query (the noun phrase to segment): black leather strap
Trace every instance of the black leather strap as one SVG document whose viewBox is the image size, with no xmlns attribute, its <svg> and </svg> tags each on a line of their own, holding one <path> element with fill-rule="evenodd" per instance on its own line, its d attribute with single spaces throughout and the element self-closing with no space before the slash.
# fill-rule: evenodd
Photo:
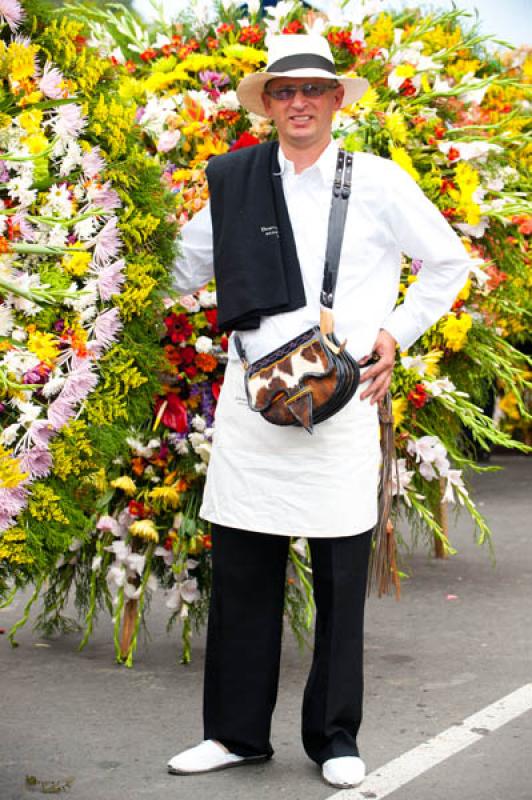
<svg viewBox="0 0 532 800">
<path fill-rule="evenodd" d="M 328 232 L 322 288 L 320 296 L 321 306 L 332 310 L 336 287 L 347 212 L 351 187 L 353 158 L 351 153 L 339 149 L 338 155 L 329 217 Z"/>
</svg>

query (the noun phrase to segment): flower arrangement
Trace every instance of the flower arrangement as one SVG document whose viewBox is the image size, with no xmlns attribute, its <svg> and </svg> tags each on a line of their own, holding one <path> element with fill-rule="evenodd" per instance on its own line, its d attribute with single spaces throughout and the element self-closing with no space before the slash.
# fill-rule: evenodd
<svg viewBox="0 0 532 800">
<path fill-rule="evenodd" d="M 116 657 L 130 666 L 149 594 L 163 589 L 171 622 L 183 620 L 183 659 L 189 661 L 191 630 L 204 622 L 210 579 L 209 530 L 197 516 L 228 344 L 217 329 L 214 285 L 178 299 L 168 290 L 175 224 L 184 225 L 207 201 L 205 166 L 212 156 L 269 139 L 274 133 L 269 122 L 239 108 L 234 90 L 242 75 L 265 64 L 265 37 L 271 33 L 320 32 L 329 38 L 339 70 L 367 77 L 371 87 L 356 105 L 336 115 L 334 134 L 347 149 L 369 151 L 392 159 L 408 171 L 461 235 L 472 257 L 472 273 L 449 313 L 408 352 L 399 354 L 392 389 L 398 464 L 394 490 L 398 501 L 397 530 L 421 531 L 443 556 L 453 551 L 441 510 L 452 502 L 464 506 L 478 528 L 478 542 L 489 541 L 489 530 L 467 488 L 467 470 L 483 470 L 476 457 L 494 445 L 522 447 L 509 435 L 530 419 L 525 403 L 531 376 L 523 353 L 530 303 L 527 239 L 531 216 L 525 193 L 531 153 L 526 137 L 526 85 L 530 79 L 532 57 L 526 48 L 497 55 L 485 49 L 487 38 L 466 27 L 467 14 L 458 10 L 425 16 L 415 9 L 392 15 L 374 1 L 333 9 L 327 17 L 285 0 L 261 14 L 257 3 L 249 2 L 245 14 L 238 4 L 225 0 L 213 19 L 202 16 L 146 25 L 127 9 L 108 11 L 75 6 L 76 23 L 66 13 L 42 30 L 36 40 L 66 66 L 85 98 L 87 127 L 103 152 L 127 165 L 122 171 L 102 166 L 97 179 L 109 179 L 121 202 L 102 216 L 100 194 L 90 207 L 103 230 L 114 214 L 125 252 L 111 257 L 125 260 L 115 292 L 97 301 L 98 312 L 109 302 L 118 326 L 92 368 L 103 372 L 105 392 L 91 386 L 80 417 L 59 431 L 55 464 L 64 456 L 66 442 L 82 454 L 80 442 L 107 436 L 115 445 L 114 457 L 91 465 L 89 491 L 77 529 L 55 566 L 39 572 L 50 580 L 40 621 L 46 630 L 58 626 L 67 592 L 73 587 L 87 624 L 82 644 L 88 641 L 96 613 L 104 605 L 114 617 Z M 306 546 L 300 539 L 292 544 L 286 608 L 297 636 L 304 637 L 313 615 Z M 42 281 L 27 287 L 35 304 L 37 291 L 80 292 L 93 277 L 92 267 L 55 286 L 35 255 L 24 255 Z M 159 181 L 160 213 L 150 215 L 131 185 L 136 169 L 145 169 Z M 96 336 L 78 298 L 65 297 L 67 331 L 77 324 L 89 332 L 84 345 L 89 351 Z M 25 480 L 23 463 L 10 451 L 2 473 L 14 492 Z M 400 301 L 423 267 L 422 261 L 404 259 Z M 17 523 L 1 541 L 15 553 L 26 553 Z M 138 257 L 138 249 L 149 244 L 140 232 L 150 230 L 163 258 Z M 135 414 L 119 398 L 141 389 L 143 401 Z M 137 378 L 117 385 L 112 381 L 136 359 Z M 50 339 L 38 340 L 40 364 L 52 359 Z M 145 331 L 145 302 L 152 302 L 149 347 Z M 47 381 L 32 374 L 32 391 L 42 394 Z M 51 514 L 62 514 L 63 503 L 46 497 Z M 494 420 L 483 411 L 501 395 Z M 147 342 L 141 358 L 127 343 Z M 63 331 L 42 327 L 37 330 L 60 339 Z M 6 376 L 21 383 L 34 362 L 25 371 Z M 44 479 L 39 502 L 52 484 Z M 11 311 L 20 327 L 23 310 Z M 20 435 L 33 423 L 23 420 Z M 155 285 L 168 288 L 155 297 Z"/>
</svg>

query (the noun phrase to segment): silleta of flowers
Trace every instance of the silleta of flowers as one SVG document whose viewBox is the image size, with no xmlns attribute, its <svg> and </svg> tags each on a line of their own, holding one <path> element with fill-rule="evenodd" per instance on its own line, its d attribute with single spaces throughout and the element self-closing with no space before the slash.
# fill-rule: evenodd
<svg viewBox="0 0 532 800">
<path fill-rule="evenodd" d="M 72 589 L 85 622 L 84 645 L 99 609 L 106 605 L 114 619 L 117 658 L 131 664 L 148 597 L 162 588 L 170 621 L 183 621 L 184 661 L 189 660 L 191 629 L 204 621 L 210 581 L 210 530 L 197 516 L 215 426 L 215 408 L 223 378 L 228 340 L 217 329 L 215 286 L 208 286 L 192 296 L 177 298 L 169 291 L 155 295 L 155 283 L 169 286 L 175 230 L 204 206 L 208 196 L 204 170 L 209 157 L 270 139 L 275 134 L 268 121 L 240 109 L 234 89 L 243 75 L 264 65 L 267 34 L 313 32 L 328 36 L 339 71 L 367 77 L 371 87 L 358 103 L 336 115 L 333 135 L 347 148 L 389 157 L 410 173 L 462 237 L 472 257 L 472 272 L 449 313 L 406 353 L 399 353 L 392 387 L 398 464 L 395 480 L 397 532 L 421 531 L 446 554 L 454 549 L 442 526 L 442 504 L 459 503 L 470 513 L 482 543 L 490 533 L 467 488 L 466 470 L 482 470 L 477 457 L 494 445 L 521 447 L 509 434 L 528 435 L 526 402 L 530 376 L 525 352 L 530 298 L 527 237 L 532 227 L 526 189 L 530 165 L 525 91 L 532 72 L 532 57 L 526 47 L 495 54 L 460 10 L 426 16 L 415 10 L 389 14 L 380 2 L 352 3 L 324 15 L 284 0 L 262 14 L 258 3 L 239 4 L 224 0 L 214 19 L 196 7 L 196 17 L 147 25 L 126 9 L 109 12 L 72 5 L 39 35 L 40 46 L 69 68 L 68 80 L 33 55 L 31 75 L 13 78 L 17 40 L 6 46 L 0 62 L 17 109 L 1 129 L 5 238 L 2 273 L 6 281 L 2 311 L 4 398 L 2 490 L 20 498 L 0 546 L 22 558 L 36 558 L 16 515 L 35 491 L 23 453 L 48 443 L 31 439 L 30 431 L 58 432 L 80 408 L 88 421 L 84 441 L 101 435 L 95 408 L 115 401 L 112 391 L 90 402 L 110 345 L 123 365 L 136 357 L 139 371 L 153 376 L 143 395 L 145 414 L 107 414 L 108 459 L 84 464 L 85 483 L 91 487 L 79 519 L 71 519 L 60 560 L 26 576 L 37 584 L 48 578 L 40 622 L 45 631 L 66 627 L 63 608 Z M 126 195 L 136 164 L 157 171 L 162 202 L 153 227 L 164 267 L 139 270 L 131 226 L 142 198 Z M 286 594 L 287 610 L 295 634 L 303 638 L 313 618 L 308 555 L 303 539 L 293 542 Z M 139 337 L 148 297 L 159 344 L 138 359 L 127 326 Z M 99 149 L 128 161 L 127 179 L 122 175 L 118 195 L 107 178 Z M 38 83 L 53 72 L 63 93 L 54 108 L 41 100 Z M 91 114 L 89 123 L 78 109 L 76 133 L 69 81 L 77 81 Z M 400 301 L 423 267 L 421 260 L 404 260 Z M 21 7 L 0 2 L 0 14 L 13 27 L 21 23 Z M 80 384 L 68 377 L 81 369 L 87 390 L 73 394 Z M 49 412 L 58 401 L 69 401 L 63 417 Z M 46 470 L 40 476 L 41 495 L 50 485 Z M 80 140 L 84 125 L 90 126 L 90 139 Z M 38 461 L 50 468 L 50 455 Z"/>
</svg>

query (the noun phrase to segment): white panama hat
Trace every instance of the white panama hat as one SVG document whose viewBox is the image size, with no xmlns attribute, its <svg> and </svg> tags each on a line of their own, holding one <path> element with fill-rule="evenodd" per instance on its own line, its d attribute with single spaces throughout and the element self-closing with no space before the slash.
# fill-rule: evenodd
<svg viewBox="0 0 532 800">
<path fill-rule="evenodd" d="M 268 64 L 264 71 L 253 73 L 243 78 L 237 89 L 237 95 L 240 102 L 246 109 L 258 115 L 268 117 L 269 115 L 264 106 L 262 96 L 266 83 L 274 78 L 284 77 L 299 78 L 327 78 L 336 80 L 345 88 L 342 107 L 349 106 L 361 97 L 369 87 L 367 79 L 338 76 L 328 41 L 324 37 L 313 34 L 281 34 L 270 37 L 268 43 Z"/>
</svg>

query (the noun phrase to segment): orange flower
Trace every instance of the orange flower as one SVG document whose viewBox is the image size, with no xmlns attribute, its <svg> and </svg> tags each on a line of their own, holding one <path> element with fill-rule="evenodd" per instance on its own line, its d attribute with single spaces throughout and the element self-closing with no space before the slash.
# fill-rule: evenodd
<svg viewBox="0 0 532 800">
<path fill-rule="evenodd" d="M 214 371 L 216 369 L 218 362 L 215 357 L 208 353 L 198 353 L 195 360 L 196 366 L 201 370 L 207 373 Z"/>
</svg>

